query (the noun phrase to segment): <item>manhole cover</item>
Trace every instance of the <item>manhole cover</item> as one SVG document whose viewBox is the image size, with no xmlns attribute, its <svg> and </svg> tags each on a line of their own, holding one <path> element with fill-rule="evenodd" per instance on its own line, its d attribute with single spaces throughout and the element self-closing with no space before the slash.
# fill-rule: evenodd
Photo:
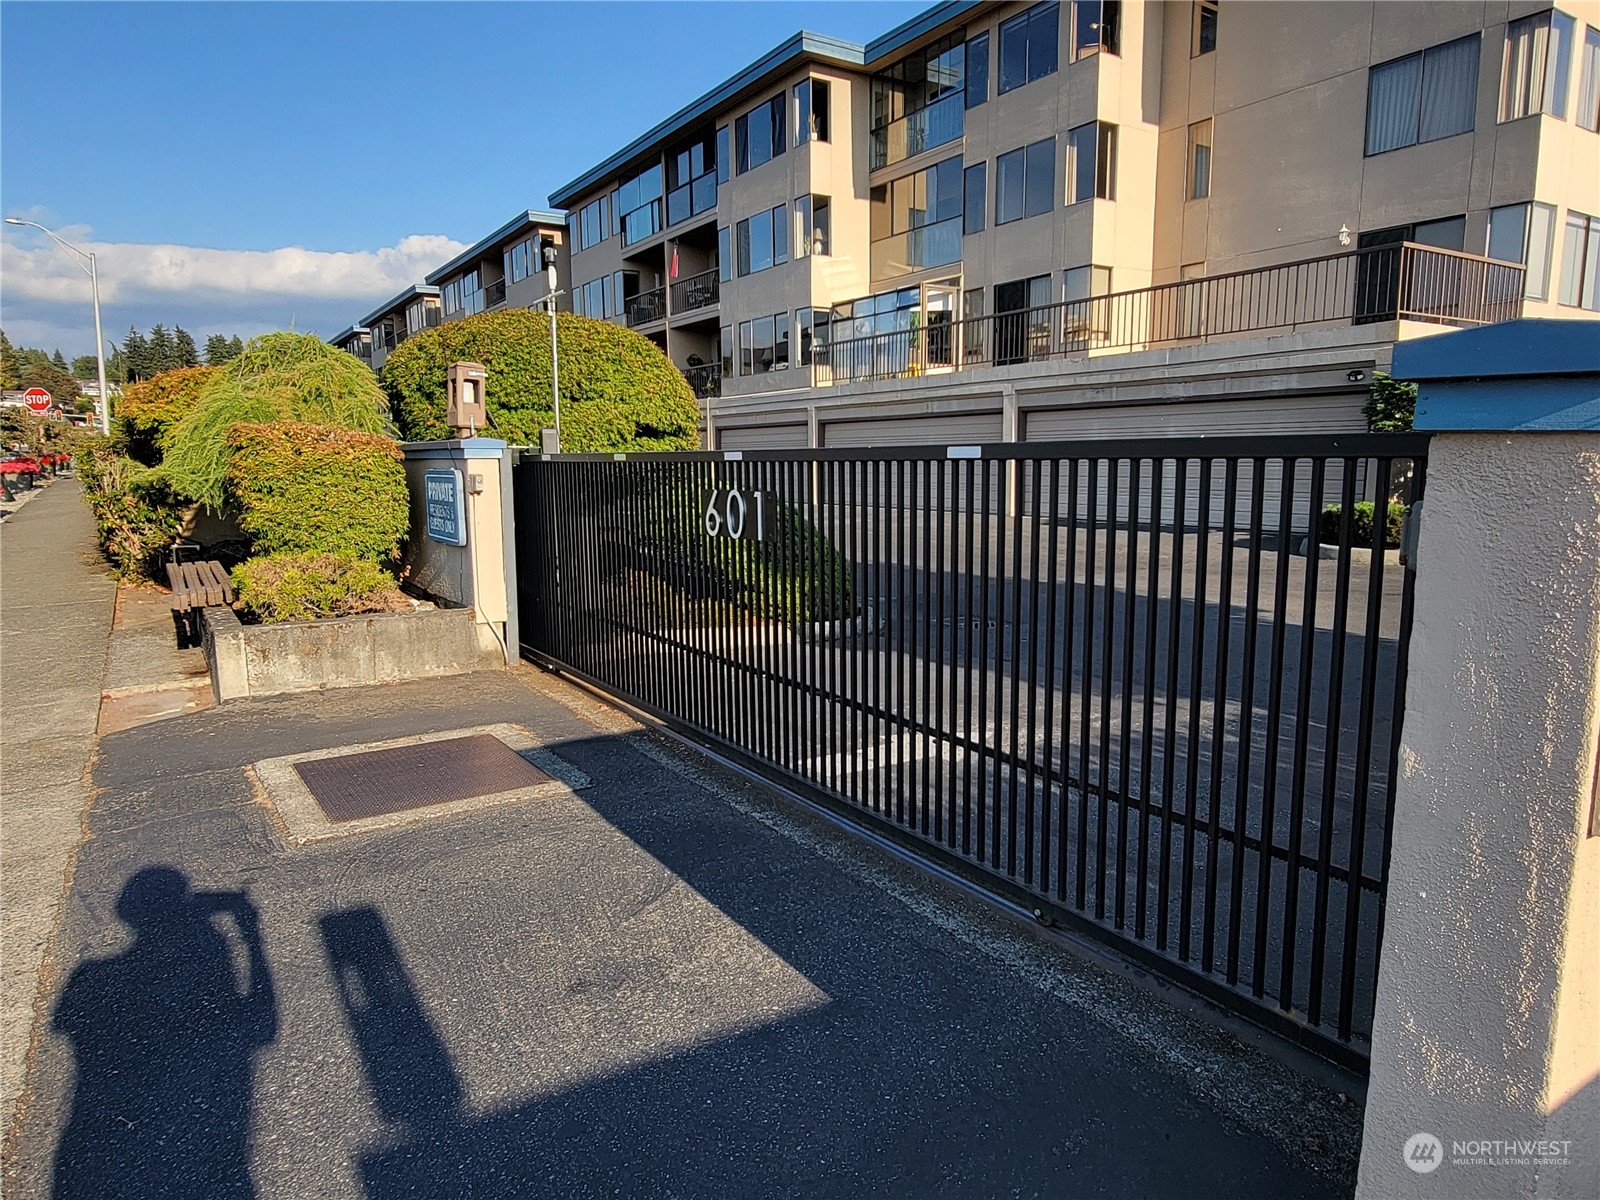
<svg viewBox="0 0 1600 1200">
<path fill-rule="evenodd" d="M 550 783 L 552 778 L 491 734 L 479 734 L 293 763 L 294 769 L 328 818 L 335 822 L 382 816 Z"/>
</svg>

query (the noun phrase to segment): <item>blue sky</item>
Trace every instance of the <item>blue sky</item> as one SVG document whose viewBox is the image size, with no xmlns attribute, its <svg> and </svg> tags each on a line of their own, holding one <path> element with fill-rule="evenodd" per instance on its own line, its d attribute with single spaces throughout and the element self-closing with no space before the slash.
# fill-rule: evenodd
<svg viewBox="0 0 1600 1200">
<path fill-rule="evenodd" d="M 546 206 L 547 194 L 801 28 L 859 42 L 877 36 L 927 6 L 921 3 L 308 3 L 118 4 L 0 3 L 0 210 L 49 225 L 99 254 L 106 335 L 119 339 L 129 325 L 182 324 L 195 333 L 250 334 L 288 325 L 328 335 L 522 209 Z M 87 279 L 39 235 L 6 227 L 0 269 L 0 321 L 15 343 L 91 353 Z"/>
</svg>

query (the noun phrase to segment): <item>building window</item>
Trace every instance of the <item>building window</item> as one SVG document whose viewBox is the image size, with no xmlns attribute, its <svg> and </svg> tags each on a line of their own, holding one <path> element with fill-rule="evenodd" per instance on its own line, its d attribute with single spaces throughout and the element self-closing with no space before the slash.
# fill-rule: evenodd
<svg viewBox="0 0 1600 1200">
<path fill-rule="evenodd" d="M 872 188 L 869 231 L 871 242 L 870 274 L 874 280 L 961 261 L 963 160 L 958 156 Z"/>
<path fill-rule="evenodd" d="M 717 261 L 718 277 L 720 282 L 726 282 L 730 279 L 733 265 L 730 243 L 731 232 L 728 227 L 719 227 L 718 232 L 718 256 Z"/>
<path fill-rule="evenodd" d="M 966 45 L 959 31 L 899 61 L 872 78 L 870 168 L 875 170 L 959 139 L 964 131 Z"/>
<path fill-rule="evenodd" d="M 1049 212 L 1053 207 L 1055 168 L 1055 139 L 1048 138 L 998 157 L 995 196 L 995 225 L 999 225 Z"/>
<path fill-rule="evenodd" d="M 736 233 L 737 253 L 736 264 L 737 274 L 742 277 L 762 271 L 786 262 L 788 257 L 787 205 L 781 205 L 738 222 Z"/>
<path fill-rule="evenodd" d="M 1059 3 L 1052 0 L 1037 5 L 1000 25 L 1000 78 L 998 92 L 1002 94 L 1054 73 L 1058 67 L 1059 25 Z"/>
<path fill-rule="evenodd" d="M 1111 287 L 1111 268 L 1101 266 L 1083 266 L 1069 269 L 1063 273 L 1063 300 L 1069 302 L 1082 300 L 1109 294 Z"/>
<path fill-rule="evenodd" d="M 1506 122 L 1542 112 L 1565 119 L 1568 80 L 1576 25 L 1572 17 L 1553 9 L 1508 24 L 1501 88 L 1500 122 Z"/>
<path fill-rule="evenodd" d="M 1189 125 L 1188 133 L 1188 200 L 1208 198 L 1211 170 L 1211 157 L 1212 121 L 1209 119 Z"/>
<path fill-rule="evenodd" d="M 729 182 L 731 161 L 729 143 L 729 130 L 727 126 L 717 128 L 716 135 L 716 166 L 718 184 Z"/>
<path fill-rule="evenodd" d="M 775 370 L 787 369 L 790 361 L 790 333 L 789 314 L 786 312 L 739 323 L 738 367 L 740 376 L 760 375 Z"/>
<path fill-rule="evenodd" d="M 577 214 L 576 246 L 578 250 L 585 250 L 603 241 L 609 234 L 607 209 L 608 205 L 608 197 L 602 196 L 583 207 Z"/>
<path fill-rule="evenodd" d="M 725 379 L 733 377 L 735 369 L 734 355 L 733 326 L 722 326 L 719 332 L 719 347 L 722 375 Z"/>
<path fill-rule="evenodd" d="M 829 83 L 825 80 L 808 78 L 795 86 L 797 122 L 795 136 L 797 146 L 812 140 L 823 142 L 829 142 Z"/>
<path fill-rule="evenodd" d="M 1580 81 L 1575 119 L 1582 128 L 1592 131 L 1600 131 L 1600 30 L 1586 26 L 1584 42 L 1581 52 Z"/>
<path fill-rule="evenodd" d="M 634 244 L 663 229 L 662 199 L 663 191 L 663 172 L 661 164 L 657 164 L 622 182 L 614 194 L 613 204 L 624 245 Z"/>
<path fill-rule="evenodd" d="M 794 204 L 796 233 L 794 247 L 794 258 L 799 259 L 812 254 L 825 255 L 830 254 L 831 232 L 831 209 L 828 197 L 820 195 L 808 195 L 796 198 Z"/>
<path fill-rule="evenodd" d="M 1600 312 L 1600 219 L 1569 210 L 1566 223 L 1559 299 L 1561 304 Z"/>
<path fill-rule="evenodd" d="M 1502 261 L 1522 263 L 1526 266 L 1524 296 L 1530 299 L 1546 300 L 1548 291 L 1548 282 L 1556 209 L 1548 204 L 1529 203 L 1497 207 L 1491 210 L 1486 256 Z"/>
<path fill-rule="evenodd" d="M 985 32 L 970 39 L 966 46 L 965 108 L 970 109 L 985 103 L 988 98 L 989 58 L 989 34 Z"/>
<path fill-rule="evenodd" d="M 963 234 L 973 234 L 983 231 L 985 227 L 986 173 L 986 163 L 980 162 L 965 168 L 964 181 Z"/>
<path fill-rule="evenodd" d="M 1120 0 L 1075 0 L 1073 7 L 1073 61 L 1090 56 L 1102 50 L 1119 55 L 1120 27 Z"/>
<path fill-rule="evenodd" d="M 1479 34 L 1474 35 L 1371 68 L 1369 76 L 1365 154 L 1369 156 L 1470 131 L 1474 128 L 1480 46 Z"/>
<path fill-rule="evenodd" d="M 994 285 L 994 315 L 991 321 L 994 339 L 994 364 L 999 365 L 1026 361 L 1034 357 L 1041 357 L 1049 352 L 1051 317 L 1048 307 L 1051 302 L 1051 280 L 1048 274 Z"/>
<path fill-rule="evenodd" d="M 1217 36 L 1218 4 L 1213 0 L 1195 0 L 1192 7 L 1191 57 L 1196 57 L 1213 52 L 1216 48 Z"/>
<path fill-rule="evenodd" d="M 786 144 L 785 121 L 785 96 L 781 94 L 735 119 L 734 129 L 736 168 L 740 174 L 758 167 L 784 153 Z"/>
<path fill-rule="evenodd" d="M 814 362 L 816 347 L 826 345 L 828 341 L 828 310 L 816 308 L 800 308 L 795 312 L 795 333 L 798 343 L 797 365 L 808 366 Z"/>
<path fill-rule="evenodd" d="M 1068 130 L 1067 203 L 1072 204 L 1096 198 L 1111 200 L 1115 195 L 1115 170 L 1116 126 L 1103 122 L 1094 122 Z"/>
</svg>

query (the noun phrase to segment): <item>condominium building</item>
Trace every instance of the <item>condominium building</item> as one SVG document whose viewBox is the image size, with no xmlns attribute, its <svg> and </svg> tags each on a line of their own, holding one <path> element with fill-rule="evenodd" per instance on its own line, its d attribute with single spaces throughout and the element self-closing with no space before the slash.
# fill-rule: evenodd
<svg viewBox="0 0 1600 1200">
<path fill-rule="evenodd" d="M 625 323 L 659 344 L 695 385 L 722 446 L 1038 435 L 1093 429 L 1236 427 L 1241 374 L 1294 400 L 1269 415 L 1289 428 L 1356 427 L 1366 380 L 1400 337 L 1516 316 L 1595 315 L 1600 295 L 1600 3 L 1243 3 L 1236 0 L 1048 0 L 1042 4 L 943 2 L 865 46 L 799 33 L 551 195 L 567 217 L 575 310 Z"/>
<path fill-rule="evenodd" d="M 527 210 L 512 218 L 498 229 L 426 276 L 426 284 L 438 290 L 442 319 L 447 322 L 505 307 L 529 308 L 544 300 L 550 292 L 546 271 L 546 252 L 557 269 L 556 290 L 570 295 L 569 263 L 565 252 L 566 222 L 561 213 Z M 557 296 L 558 309 L 570 310 L 568 296 Z"/>
<path fill-rule="evenodd" d="M 411 285 L 363 318 L 352 331 L 366 330 L 367 359 L 374 370 L 381 368 L 389 353 L 409 336 L 440 324 L 440 309 L 439 288 L 429 285 Z M 335 338 L 333 342 L 351 350 L 347 334 L 344 342 Z M 362 345 L 358 335 L 355 340 L 356 353 Z"/>
</svg>

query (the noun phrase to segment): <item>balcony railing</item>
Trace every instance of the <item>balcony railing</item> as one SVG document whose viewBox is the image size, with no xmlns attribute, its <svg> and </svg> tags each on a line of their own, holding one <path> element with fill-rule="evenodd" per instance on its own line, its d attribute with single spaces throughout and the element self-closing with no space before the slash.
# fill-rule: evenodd
<svg viewBox="0 0 1600 1200">
<path fill-rule="evenodd" d="M 720 292 L 718 267 L 673 283 L 671 297 L 673 314 L 676 315 L 718 304 Z"/>
<path fill-rule="evenodd" d="M 1464 253 L 1407 243 L 1363 249 L 1319 258 L 961 320 L 950 314 L 931 314 L 927 322 L 911 329 L 834 341 L 813 347 L 813 382 L 820 385 L 911 377 L 925 374 L 1169 345 L 1312 327 L 1408 320 L 1462 327 L 1499 323 L 1521 315 L 1525 268 Z"/>
<path fill-rule="evenodd" d="M 667 197 L 667 224 L 671 226 L 715 208 L 717 203 L 717 182 L 716 173 L 713 169 L 672 190 Z"/>
<path fill-rule="evenodd" d="M 502 279 L 486 284 L 482 290 L 483 294 L 483 309 L 491 309 L 504 304 L 506 299 L 506 281 Z"/>
<path fill-rule="evenodd" d="M 871 169 L 875 170 L 901 161 L 960 138 L 964 131 L 964 92 L 957 91 L 925 107 L 871 132 Z"/>
<path fill-rule="evenodd" d="M 872 242 L 870 250 L 870 268 L 873 280 L 885 280 L 933 267 L 949 265 L 962 261 L 963 218 L 957 217 L 922 226 Z"/>
<path fill-rule="evenodd" d="M 720 396 L 720 387 L 722 375 L 721 364 L 714 363 L 700 366 L 682 368 L 683 373 L 697 399 L 715 398 Z"/>
<path fill-rule="evenodd" d="M 626 324 L 631 328 L 654 321 L 663 319 L 666 315 L 666 290 L 664 286 L 639 294 L 627 300 L 625 304 L 625 314 Z"/>
</svg>

